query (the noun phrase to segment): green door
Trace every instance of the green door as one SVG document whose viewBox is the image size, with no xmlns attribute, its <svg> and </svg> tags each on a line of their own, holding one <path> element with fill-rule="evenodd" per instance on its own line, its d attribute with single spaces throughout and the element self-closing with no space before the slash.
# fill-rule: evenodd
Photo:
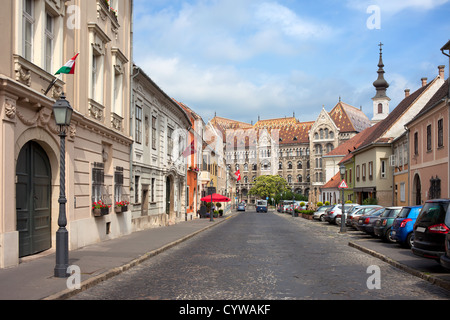
<svg viewBox="0 0 450 320">
<path fill-rule="evenodd" d="M 51 248 L 51 172 L 49 160 L 45 152 L 37 142 L 29 141 L 22 149 L 19 155 L 16 168 L 16 205 L 17 231 L 19 231 L 19 257 L 28 256 Z"/>
</svg>

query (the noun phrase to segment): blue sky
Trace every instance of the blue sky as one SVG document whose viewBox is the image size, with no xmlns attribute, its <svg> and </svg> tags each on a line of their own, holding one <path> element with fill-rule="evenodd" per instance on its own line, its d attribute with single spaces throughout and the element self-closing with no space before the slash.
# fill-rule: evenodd
<svg viewBox="0 0 450 320">
<path fill-rule="evenodd" d="M 403 99 L 405 87 L 415 92 L 421 85 L 421 77 L 432 79 L 438 75 L 438 65 L 445 65 L 448 78 L 449 59 L 439 50 L 450 38 L 450 0 L 320 0 L 310 1 L 288 0 L 271 1 L 257 0 L 134 0 L 134 62 L 146 72 L 168 95 L 186 104 L 198 113 L 208 122 L 214 115 L 246 122 L 256 122 L 259 116 L 263 119 L 275 118 L 295 115 L 301 121 L 315 120 L 323 105 L 329 112 L 339 100 L 361 108 L 371 119 L 372 113 L 372 97 L 376 94 L 372 84 L 377 78 L 379 51 L 378 44 L 382 41 L 385 78 L 390 84 L 387 94 L 391 99 L 391 110 Z"/>
</svg>

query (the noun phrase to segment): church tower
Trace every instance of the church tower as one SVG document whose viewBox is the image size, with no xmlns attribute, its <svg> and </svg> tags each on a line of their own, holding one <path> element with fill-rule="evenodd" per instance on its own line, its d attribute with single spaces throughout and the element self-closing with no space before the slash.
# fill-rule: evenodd
<svg viewBox="0 0 450 320">
<path fill-rule="evenodd" d="M 379 68 L 377 72 L 378 74 L 378 78 L 373 84 L 376 89 L 376 95 L 372 98 L 373 102 L 373 117 L 371 121 L 373 125 L 374 124 L 384 119 L 388 116 L 389 112 L 389 102 L 391 99 L 386 95 L 386 91 L 389 86 L 387 82 L 384 78 L 384 74 L 385 72 L 383 68 L 384 66 L 382 58 L 382 48 L 383 44 L 380 42 L 380 56 L 378 66 Z"/>
</svg>

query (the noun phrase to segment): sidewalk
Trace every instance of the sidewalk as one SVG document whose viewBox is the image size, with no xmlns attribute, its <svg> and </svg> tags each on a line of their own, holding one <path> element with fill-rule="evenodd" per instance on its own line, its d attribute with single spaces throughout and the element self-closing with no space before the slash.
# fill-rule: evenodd
<svg viewBox="0 0 450 320">
<path fill-rule="evenodd" d="M 91 245 L 69 252 L 69 265 L 77 265 L 81 271 L 81 290 L 86 289 L 100 282 L 120 273 L 169 248 L 188 239 L 205 230 L 215 226 L 232 217 L 235 213 L 231 212 L 211 222 L 209 218 L 180 222 L 175 225 L 150 229 L 133 233 L 119 238 Z M 55 278 L 53 274 L 55 265 L 55 252 L 33 259 L 27 259 L 16 267 L 0 270 L 0 300 L 50 300 L 67 298 L 78 292 L 78 290 L 71 290 L 67 288 L 67 278 Z"/>
</svg>

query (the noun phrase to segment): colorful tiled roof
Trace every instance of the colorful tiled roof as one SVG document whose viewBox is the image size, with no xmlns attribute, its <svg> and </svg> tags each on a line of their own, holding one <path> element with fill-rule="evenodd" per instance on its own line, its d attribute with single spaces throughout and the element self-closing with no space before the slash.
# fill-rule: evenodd
<svg viewBox="0 0 450 320">
<path fill-rule="evenodd" d="M 329 114 L 335 123 L 338 128 L 340 128 L 340 133 L 347 132 L 360 132 L 369 127 L 370 127 L 371 123 L 367 116 L 359 109 L 352 106 L 341 101 L 339 101 L 337 105 L 331 110 Z"/>
</svg>

